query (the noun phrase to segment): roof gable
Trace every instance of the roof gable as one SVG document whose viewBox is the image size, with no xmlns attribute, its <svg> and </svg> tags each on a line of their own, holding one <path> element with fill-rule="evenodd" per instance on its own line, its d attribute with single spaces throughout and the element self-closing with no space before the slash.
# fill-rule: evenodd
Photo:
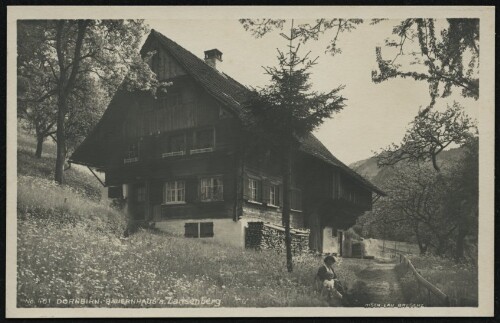
<svg viewBox="0 0 500 323">
<path fill-rule="evenodd" d="M 212 96 L 233 112 L 238 118 L 243 118 L 247 115 L 243 109 L 249 102 L 250 90 L 246 87 L 232 78 L 208 65 L 201 59 L 175 42 L 153 29 L 147 39 L 141 50 L 141 54 L 145 54 L 149 47 L 157 44 L 163 48 L 170 56 L 174 58 L 183 69 Z M 373 192 L 382 195 L 386 194 L 369 181 L 343 163 L 334 156 L 312 133 L 300 139 L 300 150 L 305 153 L 321 160 L 339 169 L 365 187 Z M 74 162 L 82 161 L 86 164 L 91 164 L 85 156 L 84 151 L 89 151 L 89 143 L 98 131 L 95 131 L 80 145 L 71 158 Z M 111 110 L 111 103 L 103 117 L 96 127 L 101 128 L 104 119 L 109 120 L 114 111 L 116 111 L 116 106 Z"/>
</svg>

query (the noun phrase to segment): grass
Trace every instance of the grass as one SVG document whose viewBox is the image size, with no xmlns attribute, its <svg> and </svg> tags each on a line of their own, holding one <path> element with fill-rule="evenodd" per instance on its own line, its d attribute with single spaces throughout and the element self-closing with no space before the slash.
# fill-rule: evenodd
<svg viewBox="0 0 500 323">
<path fill-rule="evenodd" d="M 18 143 L 18 225 L 17 229 L 18 259 L 17 301 L 19 307 L 144 307 L 211 306 L 234 307 L 329 306 L 325 299 L 313 290 L 313 278 L 323 258 L 308 254 L 295 257 L 294 273 L 287 273 L 283 255 L 278 256 L 272 251 L 252 251 L 214 244 L 210 241 L 185 239 L 154 231 L 141 229 L 127 239 L 120 238 L 125 226 L 124 215 L 109 206 L 109 201 L 100 197 L 99 183 L 89 174 L 73 169 L 66 171 L 67 185 L 60 186 L 53 182 L 52 175 L 55 161 L 53 145 L 46 144 L 44 154 L 41 159 L 34 158 L 34 142 L 28 135 L 20 133 Z M 346 287 L 351 286 L 357 272 L 365 267 L 354 259 L 342 259 L 336 265 L 336 271 Z"/>
<path fill-rule="evenodd" d="M 470 264 L 457 264 L 452 260 L 435 256 L 420 256 L 414 255 L 409 257 L 414 266 L 423 277 L 438 288 L 448 296 L 450 301 L 450 306 L 470 307 L 474 307 L 478 306 L 478 274 L 477 267 Z M 430 306 L 440 306 L 439 301 L 433 296 L 429 299 L 428 294 L 424 292 L 423 287 L 419 290 L 417 282 L 413 275 L 409 270 L 407 273 L 403 266 L 398 265 L 396 268 L 399 275 L 403 294 L 408 303 L 423 304 Z"/>
</svg>

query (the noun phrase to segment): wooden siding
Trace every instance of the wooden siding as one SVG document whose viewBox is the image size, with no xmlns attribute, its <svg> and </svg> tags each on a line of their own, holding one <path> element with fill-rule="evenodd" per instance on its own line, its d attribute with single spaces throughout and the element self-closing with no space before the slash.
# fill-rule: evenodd
<svg viewBox="0 0 500 323">
<path fill-rule="evenodd" d="M 157 74 L 157 76 L 160 81 L 167 80 L 175 77 L 182 76 L 187 74 L 185 70 L 165 51 L 155 42 L 155 43 L 152 42 L 147 50 L 148 51 L 155 51 L 156 53 L 151 57 L 150 66 L 153 71 Z"/>
</svg>

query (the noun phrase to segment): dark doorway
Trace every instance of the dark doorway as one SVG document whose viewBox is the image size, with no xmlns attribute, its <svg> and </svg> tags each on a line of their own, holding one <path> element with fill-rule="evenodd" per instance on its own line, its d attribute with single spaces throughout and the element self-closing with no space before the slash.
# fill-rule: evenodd
<svg viewBox="0 0 500 323">
<path fill-rule="evenodd" d="M 132 220 L 139 221 L 145 220 L 146 210 L 147 192 L 145 183 L 138 183 L 130 185 L 131 188 L 129 198 L 130 204 L 129 209 Z"/>
<path fill-rule="evenodd" d="M 338 238 L 339 252 L 339 256 L 343 256 L 343 238 L 344 232 L 342 230 L 338 230 Z"/>
</svg>

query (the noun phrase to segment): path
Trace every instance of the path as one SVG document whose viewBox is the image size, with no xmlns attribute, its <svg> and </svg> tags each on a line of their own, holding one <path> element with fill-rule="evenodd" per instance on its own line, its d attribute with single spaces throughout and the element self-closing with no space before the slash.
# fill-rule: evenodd
<svg viewBox="0 0 500 323">
<path fill-rule="evenodd" d="M 368 267 L 356 274 L 358 279 L 350 291 L 351 306 L 363 306 L 366 304 L 373 303 L 382 305 L 387 304 L 393 304 L 404 303 L 404 300 L 395 270 L 395 263 L 381 263 L 374 260 Z"/>
</svg>

